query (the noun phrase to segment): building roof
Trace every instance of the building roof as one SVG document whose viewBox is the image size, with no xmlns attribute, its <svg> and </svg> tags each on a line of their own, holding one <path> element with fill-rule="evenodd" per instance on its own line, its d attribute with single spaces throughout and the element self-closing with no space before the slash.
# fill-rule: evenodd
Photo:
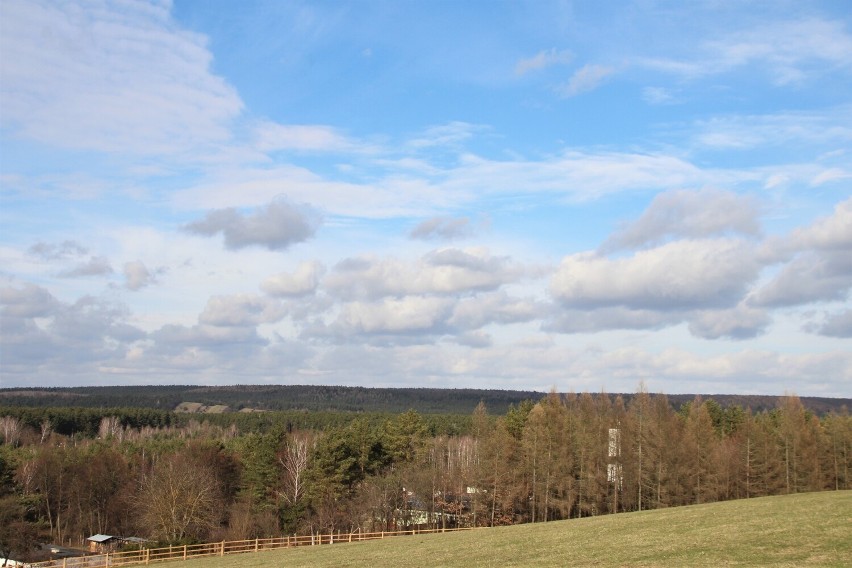
<svg viewBox="0 0 852 568">
<path fill-rule="evenodd" d="M 114 536 L 101 534 L 97 534 L 87 538 L 86 540 L 101 543 L 106 542 L 112 539 L 119 538 Z"/>
</svg>

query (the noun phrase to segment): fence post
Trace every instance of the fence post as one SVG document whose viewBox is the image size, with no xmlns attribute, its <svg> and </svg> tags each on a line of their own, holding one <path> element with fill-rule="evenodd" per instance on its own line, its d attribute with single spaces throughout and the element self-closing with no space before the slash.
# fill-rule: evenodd
<svg viewBox="0 0 852 568">
<path fill-rule="evenodd" d="M 148 565 L 150 560 L 150 550 L 151 549 L 147 548 L 145 550 L 145 564 Z"/>
<path fill-rule="evenodd" d="M 221 543 L 220 556 L 224 556 L 225 547 L 225 543 L 224 539 Z"/>
<path fill-rule="evenodd" d="M 255 540 L 255 552 L 259 551 L 258 550 L 259 539 L 257 537 Z"/>
<path fill-rule="evenodd" d="M 187 558 L 187 546 L 185 543 L 183 546 L 183 560 L 186 560 Z"/>
<path fill-rule="evenodd" d="M 105 567 L 108 568 L 110 565 L 110 559 L 109 552 L 107 552 L 105 558 Z"/>
</svg>

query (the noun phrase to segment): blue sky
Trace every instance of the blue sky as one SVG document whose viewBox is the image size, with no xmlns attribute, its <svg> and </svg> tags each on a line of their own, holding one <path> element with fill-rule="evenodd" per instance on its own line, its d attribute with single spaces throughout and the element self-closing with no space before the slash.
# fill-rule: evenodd
<svg viewBox="0 0 852 568">
<path fill-rule="evenodd" d="M 127 384 L 326 384 L 631 392 L 643 381 L 650 391 L 852 396 L 852 14 L 845 2 L 263 2 L 259 1 L 53 2 L 4 0 L 0 5 L 0 381 L 4 387 Z"/>
</svg>

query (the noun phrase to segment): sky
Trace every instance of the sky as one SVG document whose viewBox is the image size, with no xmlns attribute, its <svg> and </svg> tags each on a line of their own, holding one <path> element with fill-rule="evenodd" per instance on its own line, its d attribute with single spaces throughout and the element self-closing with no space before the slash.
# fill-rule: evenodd
<svg viewBox="0 0 852 568">
<path fill-rule="evenodd" d="M 614 392 L 716 393 L 851 397 L 852 385 L 852 11 L 846 1 L 445 1 L 82 1 L 2 0 L 0 15 L 0 387 L 148 384 L 298 384 Z"/>
</svg>

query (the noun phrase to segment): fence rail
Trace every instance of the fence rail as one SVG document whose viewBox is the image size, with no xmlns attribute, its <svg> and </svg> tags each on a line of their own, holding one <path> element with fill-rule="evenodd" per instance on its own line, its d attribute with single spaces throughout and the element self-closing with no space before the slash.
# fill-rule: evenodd
<svg viewBox="0 0 852 568">
<path fill-rule="evenodd" d="M 291 536 L 187 545 L 104 553 L 78 557 L 72 557 L 27 564 L 31 568 L 108 568 L 126 566 L 148 565 L 160 562 L 226 555 L 252 553 L 301 546 L 315 546 L 339 543 L 373 540 L 410 535 L 473 530 L 472 527 L 443 529 L 416 529 L 399 531 L 361 532 L 303 536 Z"/>
</svg>

